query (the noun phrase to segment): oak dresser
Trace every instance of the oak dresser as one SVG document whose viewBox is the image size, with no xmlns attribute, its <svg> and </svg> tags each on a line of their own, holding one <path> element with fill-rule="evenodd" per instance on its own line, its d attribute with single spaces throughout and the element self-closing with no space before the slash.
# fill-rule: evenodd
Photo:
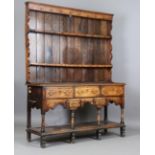
<svg viewBox="0 0 155 155">
<path fill-rule="evenodd" d="M 125 137 L 124 109 L 125 83 L 116 83 L 112 81 L 112 46 L 111 42 L 112 38 L 111 34 L 113 14 L 88 11 L 76 9 L 43 4 L 31 2 L 26 2 L 25 25 L 26 65 L 27 104 L 27 129 L 26 129 L 28 141 L 31 141 L 31 133 L 40 136 L 40 144 L 44 149 L 46 142 L 46 137 L 54 135 L 68 134 L 71 142 L 75 142 L 75 137 L 80 133 L 91 131 L 96 133 L 96 139 L 101 139 L 102 135 L 107 133 L 109 128 L 120 128 L 120 135 Z M 61 105 L 69 111 L 70 113 L 68 124 L 59 126 L 45 126 L 45 114 L 50 110 L 55 108 L 60 105 Z M 96 121 L 94 122 L 76 123 L 76 112 L 79 108 L 83 108 L 86 104 L 90 104 L 96 108 Z M 110 103 L 114 103 L 120 107 L 120 122 L 113 122 L 108 120 L 108 106 Z M 41 117 L 40 127 L 31 127 L 31 112 L 33 108 L 40 109 Z M 102 119 L 102 110 L 104 114 Z"/>
</svg>

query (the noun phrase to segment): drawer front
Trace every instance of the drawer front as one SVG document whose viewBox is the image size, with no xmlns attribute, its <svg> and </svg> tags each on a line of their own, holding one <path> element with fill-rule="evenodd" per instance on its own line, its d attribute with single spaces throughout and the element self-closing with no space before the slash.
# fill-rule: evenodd
<svg viewBox="0 0 155 155">
<path fill-rule="evenodd" d="M 72 87 L 50 87 L 52 88 L 47 88 L 46 93 L 46 97 L 49 98 L 72 98 L 73 96 L 73 91 Z"/>
<path fill-rule="evenodd" d="M 103 86 L 101 90 L 101 94 L 105 96 L 123 96 L 124 94 L 124 87 L 122 86 Z"/>
<path fill-rule="evenodd" d="M 95 97 L 100 95 L 100 91 L 99 87 L 95 86 L 82 86 L 80 87 L 76 87 L 75 90 L 75 97 Z"/>
</svg>

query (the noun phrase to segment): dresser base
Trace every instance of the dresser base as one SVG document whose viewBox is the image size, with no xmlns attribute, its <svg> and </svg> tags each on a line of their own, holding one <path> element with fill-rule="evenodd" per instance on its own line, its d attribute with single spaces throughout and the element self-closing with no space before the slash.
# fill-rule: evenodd
<svg viewBox="0 0 155 155">
<path fill-rule="evenodd" d="M 120 136 L 123 137 L 125 136 L 125 124 L 119 123 L 108 121 L 105 122 L 103 122 L 99 125 L 98 126 L 96 122 L 83 123 L 77 124 L 74 129 L 71 129 L 70 125 L 54 126 L 48 126 L 45 128 L 45 132 L 42 133 L 40 127 L 36 127 L 30 128 L 26 130 L 28 135 L 32 134 L 40 136 L 40 143 L 42 148 L 44 148 L 46 143 L 46 137 L 56 135 L 70 134 L 70 139 L 71 143 L 74 143 L 76 135 L 81 134 L 79 133 L 84 133 L 94 131 L 96 131 L 96 137 L 97 139 L 101 139 L 103 134 L 107 133 L 107 129 L 114 128 L 120 128 Z M 30 140 L 31 139 L 27 140 L 30 141 Z"/>
</svg>

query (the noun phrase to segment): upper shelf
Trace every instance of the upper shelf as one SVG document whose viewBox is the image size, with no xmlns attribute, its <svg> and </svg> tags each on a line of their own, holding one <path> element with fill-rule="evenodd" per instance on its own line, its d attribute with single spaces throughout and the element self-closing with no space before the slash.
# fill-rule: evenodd
<svg viewBox="0 0 155 155">
<path fill-rule="evenodd" d="M 101 65 L 93 64 L 95 65 L 89 64 L 54 64 L 40 63 L 31 63 L 30 66 L 35 66 L 50 67 L 64 67 L 79 68 L 110 68 L 113 66 L 111 65 Z"/>
<path fill-rule="evenodd" d="M 63 36 L 78 37 L 90 38 L 105 39 L 110 39 L 113 37 L 109 36 L 100 35 L 90 34 L 77 33 L 67 32 L 56 32 L 46 31 L 38 30 L 30 29 L 29 32 L 34 33 L 48 34 L 51 35 L 59 35 Z"/>
</svg>

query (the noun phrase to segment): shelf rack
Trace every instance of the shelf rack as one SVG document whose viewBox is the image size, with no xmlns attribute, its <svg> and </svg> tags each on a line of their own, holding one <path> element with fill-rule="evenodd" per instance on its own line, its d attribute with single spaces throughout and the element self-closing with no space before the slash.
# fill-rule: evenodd
<svg viewBox="0 0 155 155">
<path fill-rule="evenodd" d="M 63 67 L 78 68 L 110 68 L 113 66 L 111 65 L 105 65 L 93 64 L 95 65 L 89 64 L 54 64 L 40 63 L 31 63 L 30 66 L 34 66 L 49 67 Z"/>
<path fill-rule="evenodd" d="M 28 33 L 38 33 L 42 34 L 57 35 L 63 36 L 76 37 L 80 37 L 89 38 L 104 39 L 110 39 L 113 37 L 109 36 L 102 35 L 92 34 L 86 34 L 80 33 L 66 32 L 56 32 L 46 31 L 38 30 L 30 29 Z"/>
</svg>

